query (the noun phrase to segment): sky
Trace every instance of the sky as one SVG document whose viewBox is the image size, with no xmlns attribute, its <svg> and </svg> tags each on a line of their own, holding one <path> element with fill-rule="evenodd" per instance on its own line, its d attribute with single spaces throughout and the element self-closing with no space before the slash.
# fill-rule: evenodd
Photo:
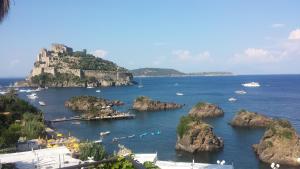
<svg viewBox="0 0 300 169">
<path fill-rule="evenodd" d="M 216 0 L 111 0 L 42 0 L 13 0 L 9 14 L 0 25 L 0 77 L 24 77 L 29 74 L 40 48 L 50 48 L 52 43 L 61 43 L 71 47 L 75 50 L 81 50 L 85 49 L 90 53 L 102 58 L 110 60 L 128 69 L 148 67 L 167 68 L 173 68 L 185 72 L 222 71 L 228 71 L 238 74 L 300 74 L 300 0 L 277 0 L 269 1 L 253 0 L 249 1 L 231 0 L 222 1 Z"/>
</svg>

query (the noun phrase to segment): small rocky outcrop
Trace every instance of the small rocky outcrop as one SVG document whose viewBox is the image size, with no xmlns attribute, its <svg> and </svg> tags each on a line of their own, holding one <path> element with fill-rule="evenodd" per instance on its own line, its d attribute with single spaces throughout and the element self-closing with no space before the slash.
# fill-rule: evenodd
<svg viewBox="0 0 300 169">
<path fill-rule="evenodd" d="M 208 124 L 204 123 L 204 122 L 193 119 L 191 116 L 183 116 L 180 121 L 179 125 L 177 127 L 177 138 L 176 147 L 175 145 L 176 150 L 181 150 L 186 151 L 191 153 L 205 151 L 217 151 L 223 148 L 224 147 L 224 143 L 222 139 L 222 138 L 216 136 L 213 132 L 213 127 Z"/>
<path fill-rule="evenodd" d="M 189 115 L 192 117 L 199 118 L 205 118 L 216 117 L 223 116 L 224 114 L 223 110 L 218 106 L 214 104 L 209 103 L 199 102 L 189 111 Z"/>
<path fill-rule="evenodd" d="M 153 100 L 148 97 L 144 96 L 139 96 L 141 97 L 136 98 L 133 103 L 133 109 L 137 110 L 138 111 L 159 111 L 163 110 L 178 109 L 183 107 L 183 105 L 175 103 L 161 102 L 162 101 Z"/>
<path fill-rule="evenodd" d="M 258 127 L 263 128 L 267 127 L 272 123 L 273 119 L 257 113 L 255 112 L 250 112 L 246 110 L 242 110 L 238 112 L 229 124 L 235 127 L 247 127 L 254 128 Z"/>
<path fill-rule="evenodd" d="M 99 98 L 92 96 L 75 96 L 65 102 L 65 107 L 67 107 L 74 111 L 78 111 L 79 112 L 84 113 L 84 116 L 91 118 L 96 116 L 113 115 L 117 113 L 112 107 L 115 106 L 119 106 L 124 104 L 123 102 L 116 100 L 112 101 L 101 98 Z"/>
<path fill-rule="evenodd" d="M 268 163 L 273 163 L 271 162 L 277 163 L 282 165 L 295 166 L 300 166 L 300 140 L 299 136 L 291 125 L 288 121 L 280 120 L 275 120 L 266 131 L 258 144 L 253 145 L 254 150 L 258 156 L 261 161 Z"/>
</svg>

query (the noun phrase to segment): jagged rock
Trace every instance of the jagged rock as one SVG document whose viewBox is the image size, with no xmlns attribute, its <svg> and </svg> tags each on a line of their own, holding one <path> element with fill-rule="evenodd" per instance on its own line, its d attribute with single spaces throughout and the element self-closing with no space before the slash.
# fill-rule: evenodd
<svg viewBox="0 0 300 169">
<path fill-rule="evenodd" d="M 111 107 L 114 106 L 119 106 L 124 104 L 124 103 L 118 100 L 110 101 L 102 98 L 98 98 L 93 96 L 75 96 L 65 102 L 65 107 L 67 107 L 71 109 L 72 110 L 84 113 L 84 116 L 89 118 L 97 116 L 112 115 L 118 113 Z"/>
<path fill-rule="evenodd" d="M 273 120 L 273 119 L 257 113 L 255 112 L 251 112 L 244 110 L 242 110 L 238 112 L 229 124 L 235 127 L 253 127 L 251 128 L 260 127 L 268 127 Z"/>
<path fill-rule="evenodd" d="M 282 165 L 295 166 L 300 166 L 300 139 L 298 135 L 295 130 L 288 121 L 278 120 L 272 123 L 265 132 L 263 136 L 258 144 L 253 145 L 254 150 L 258 156 L 261 161 L 268 163 L 277 163 Z"/>
<path fill-rule="evenodd" d="M 198 102 L 189 112 L 189 114 L 191 117 L 202 118 L 216 117 L 223 116 L 224 114 L 223 110 L 221 108 L 214 104 L 208 103 Z"/>
<path fill-rule="evenodd" d="M 180 123 L 177 128 L 178 135 L 177 136 L 176 149 L 186 151 L 191 153 L 205 151 L 216 151 L 222 149 L 224 145 L 222 138 L 218 137 L 213 133 L 213 129 L 210 125 L 203 122 L 196 121 L 190 120 L 193 118 L 189 117 L 183 117 Z"/>
<path fill-rule="evenodd" d="M 183 107 L 183 105 L 175 103 L 159 102 L 161 101 L 152 100 L 148 97 L 145 96 L 141 96 L 137 98 L 134 101 L 133 105 L 133 109 L 137 110 L 138 111 L 157 111 L 173 109 L 178 109 L 182 107 Z"/>
</svg>

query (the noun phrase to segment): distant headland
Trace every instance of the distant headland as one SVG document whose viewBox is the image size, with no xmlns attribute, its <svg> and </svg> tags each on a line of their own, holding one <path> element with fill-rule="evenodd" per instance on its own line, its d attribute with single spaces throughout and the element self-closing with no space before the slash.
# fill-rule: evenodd
<svg viewBox="0 0 300 169">
<path fill-rule="evenodd" d="M 230 76 L 234 75 L 233 73 L 229 72 L 217 72 L 219 71 L 213 72 L 207 72 L 189 73 L 184 73 L 180 71 L 174 69 L 162 68 L 138 68 L 140 69 L 136 69 L 129 71 L 136 77 L 164 77 L 188 76 Z"/>
<path fill-rule="evenodd" d="M 133 78 L 132 74 L 126 69 L 117 65 L 113 62 L 96 57 L 92 54 L 88 54 L 84 48 L 82 51 L 73 51 L 72 48 L 62 44 L 52 44 L 51 49 L 49 50 L 42 48 L 37 56 L 34 66 L 29 75 L 25 81 L 17 82 L 14 86 L 23 87 L 89 87 L 112 86 L 130 85 L 133 84 Z"/>
</svg>

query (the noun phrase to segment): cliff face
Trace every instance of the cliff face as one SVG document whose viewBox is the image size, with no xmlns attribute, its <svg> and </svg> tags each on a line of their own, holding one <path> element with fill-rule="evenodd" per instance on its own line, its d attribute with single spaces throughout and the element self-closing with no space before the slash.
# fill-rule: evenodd
<svg viewBox="0 0 300 169">
<path fill-rule="evenodd" d="M 216 117 L 223 116 L 224 114 L 223 110 L 216 105 L 209 103 L 205 103 L 199 102 L 189 111 L 189 115 L 192 117 L 199 118 L 205 118 Z"/>
<path fill-rule="evenodd" d="M 272 122 L 273 120 L 270 118 L 263 115 L 261 115 L 255 112 L 250 112 L 245 110 L 241 110 L 243 111 L 238 112 L 230 123 L 230 125 L 234 126 L 235 127 L 252 127 L 250 128 L 262 127 L 264 128 L 269 126 Z"/>
<path fill-rule="evenodd" d="M 277 163 L 283 165 L 296 166 L 300 166 L 300 138 L 299 136 L 289 122 L 281 120 L 279 120 L 272 123 L 271 125 L 266 131 L 258 144 L 253 145 L 254 150 L 257 154 L 260 160 L 267 163 L 273 163 L 271 162 Z"/>
<path fill-rule="evenodd" d="M 177 130 L 181 130 L 184 129 L 184 132 L 182 132 L 178 131 L 177 140 L 175 148 L 178 150 L 181 150 L 186 151 L 191 153 L 205 151 L 215 151 L 219 150 L 223 148 L 224 144 L 223 140 L 219 137 L 216 136 L 213 132 L 213 128 L 209 125 L 203 122 L 199 122 L 192 121 L 188 122 L 184 120 L 182 121 L 181 121 L 177 129 Z M 182 124 L 186 122 L 188 123 L 186 124 Z"/>
<path fill-rule="evenodd" d="M 178 109 L 182 107 L 183 105 L 175 103 L 159 102 L 161 101 L 152 100 L 149 98 L 145 96 L 141 96 L 134 100 L 133 106 L 133 110 L 134 109 L 138 111 L 159 111 L 163 110 Z"/>
<path fill-rule="evenodd" d="M 86 53 L 86 50 L 73 52 L 73 49 L 64 45 L 58 44 L 53 44 L 51 50 L 42 49 L 38 55 L 33 68 L 31 72 L 26 81 L 20 82 L 15 85 L 18 86 L 37 86 L 60 87 L 82 87 L 91 86 L 95 87 L 104 86 L 113 86 L 128 85 L 132 84 L 133 77 L 131 73 L 124 68 L 120 67 L 114 63 L 94 56 Z"/>
</svg>

